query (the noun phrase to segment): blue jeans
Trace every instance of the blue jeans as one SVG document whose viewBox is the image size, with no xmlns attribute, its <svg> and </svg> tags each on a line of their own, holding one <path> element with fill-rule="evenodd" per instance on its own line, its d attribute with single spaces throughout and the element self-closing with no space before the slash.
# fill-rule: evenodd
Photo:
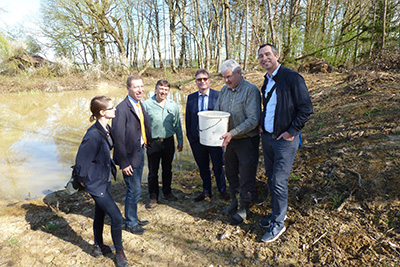
<svg viewBox="0 0 400 267">
<path fill-rule="evenodd" d="M 111 182 L 109 182 L 105 193 L 103 197 L 91 195 L 95 202 L 95 213 L 93 225 L 94 237 L 95 241 L 95 245 L 103 245 L 103 235 L 104 222 L 105 214 L 109 215 L 111 219 L 111 232 L 112 238 L 114 245 L 117 250 L 123 250 L 122 241 L 122 227 L 123 219 L 120 211 L 113 199 L 110 192 Z"/>
<path fill-rule="evenodd" d="M 262 144 L 266 174 L 268 178 L 268 185 L 271 197 L 271 205 L 272 211 L 271 220 L 282 226 L 287 211 L 288 201 L 288 180 L 292 167 L 299 145 L 299 136 L 296 136 L 293 141 L 287 141 L 282 138 L 278 140 L 269 133 L 263 131 L 262 136 Z"/>
<path fill-rule="evenodd" d="M 123 175 L 125 183 L 127 187 L 125 202 L 125 223 L 127 227 L 133 227 L 138 224 L 137 205 L 139 201 L 141 192 L 141 182 L 144 164 L 144 149 L 141 149 L 142 156 L 142 160 L 140 168 L 133 169 L 133 174 L 130 176 Z"/>
</svg>

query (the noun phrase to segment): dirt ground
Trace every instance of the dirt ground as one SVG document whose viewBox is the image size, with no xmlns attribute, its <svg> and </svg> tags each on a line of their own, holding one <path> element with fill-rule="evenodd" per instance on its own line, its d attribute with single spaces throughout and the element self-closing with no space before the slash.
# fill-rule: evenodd
<svg viewBox="0 0 400 267">
<path fill-rule="evenodd" d="M 162 199 L 157 207 L 149 210 L 144 207 L 148 199 L 147 185 L 143 184 L 141 201 L 138 212 L 140 219 L 151 221 L 146 227 L 147 232 L 139 237 L 123 230 L 123 240 L 126 254 L 132 266 L 367 266 L 400 266 L 400 96 L 400 70 L 387 68 L 361 69 L 323 74 L 303 74 L 310 91 L 315 111 L 303 132 L 304 143 L 296 157 L 289 183 L 289 206 L 286 223 L 287 231 L 274 243 L 266 244 L 260 241 L 264 231 L 257 224 L 270 210 L 268 201 L 251 207 L 251 216 L 243 224 L 236 226 L 229 225 L 229 216 L 221 215 L 221 209 L 227 204 L 216 193 L 211 200 L 196 203 L 192 200 L 201 190 L 201 181 L 197 172 L 180 171 L 173 174 L 173 193 L 180 199 L 175 202 L 168 202 Z M 91 257 L 93 212 L 93 201 L 86 193 L 69 196 L 60 190 L 41 199 L 23 202 L 3 203 L 0 212 L 0 266 L 115 266 L 113 255 L 99 258 Z M 123 212 L 125 189 L 123 182 L 119 181 L 113 184 L 112 192 L 119 207 Z M 250 72 L 245 75 L 248 80 L 260 87 L 263 77 L 261 72 Z M 106 221 L 104 237 L 106 244 L 112 244 L 109 221 Z M 261 156 L 257 178 L 266 181 Z M 184 91 L 194 86 L 192 82 L 181 87 Z M 221 80 L 212 84 L 214 88 L 221 88 Z"/>
</svg>

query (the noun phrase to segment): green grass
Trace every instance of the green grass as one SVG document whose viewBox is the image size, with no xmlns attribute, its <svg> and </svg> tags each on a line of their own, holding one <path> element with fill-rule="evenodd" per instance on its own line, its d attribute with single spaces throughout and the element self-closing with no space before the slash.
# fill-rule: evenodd
<svg viewBox="0 0 400 267">
<path fill-rule="evenodd" d="M 334 209 L 338 208 L 341 204 L 343 200 L 343 196 L 340 194 L 336 193 L 331 197 L 332 209 Z"/>
<path fill-rule="evenodd" d="M 365 116 L 372 115 L 377 115 L 380 111 L 381 113 L 381 110 L 377 108 L 373 108 L 369 110 L 366 110 L 364 113 Z"/>
<path fill-rule="evenodd" d="M 289 179 L 290 181 L 295 182 L 300 180 L 301 179 L 301 175 L 295 173 L 291 173 Z"/>
<path fill-rule="evenodd" d="M 14 245 L 20 242 L 14 237 L 9 240 L 8 241 L 9 246 L 10 245 Z"/>
<path fill-rule="evenodd" d="M 62 227 L 58 222 L 51 222 L 42 228 L 44 228 L 44 231 L 48 232 L 52 232 Z"/>
</svg>

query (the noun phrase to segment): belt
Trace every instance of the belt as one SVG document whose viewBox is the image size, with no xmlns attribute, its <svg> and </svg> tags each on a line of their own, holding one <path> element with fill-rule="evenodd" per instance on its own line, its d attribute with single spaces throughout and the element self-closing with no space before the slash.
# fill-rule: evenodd
<svg viewBox="0 0 400 267">
<path fill-rule="evenodd" d="M 173 136 L 169 136 L 171 137 L 163 138 L 158 138 L 152 139 L 155 141 L 163 142 L 169 140 L 173 138 Z"/>
<path fill-rule="evenodd" d="M 272 138 L 277 138 L 276 134 L 272 133 L 269 132 L 264 130 L 262 133 L 263 134 L 267 135 L 271 135 Z"/>
</svg>

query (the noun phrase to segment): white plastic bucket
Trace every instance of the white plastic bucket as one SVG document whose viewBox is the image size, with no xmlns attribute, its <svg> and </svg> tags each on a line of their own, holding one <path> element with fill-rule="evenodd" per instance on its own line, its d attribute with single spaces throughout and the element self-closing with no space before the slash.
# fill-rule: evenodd
<svg viewBox="0 0 400 267">
<path fill-rule="evenodd" d="M 230 113 L 221 111 L 202 111 L 198 112 L 199 120 L 199 133 L 200 143 L 207 146 L 221 146 L 224 140 L 219 138 L 228 131 L 228 125 L 229 121 Z"/>
</svg>

